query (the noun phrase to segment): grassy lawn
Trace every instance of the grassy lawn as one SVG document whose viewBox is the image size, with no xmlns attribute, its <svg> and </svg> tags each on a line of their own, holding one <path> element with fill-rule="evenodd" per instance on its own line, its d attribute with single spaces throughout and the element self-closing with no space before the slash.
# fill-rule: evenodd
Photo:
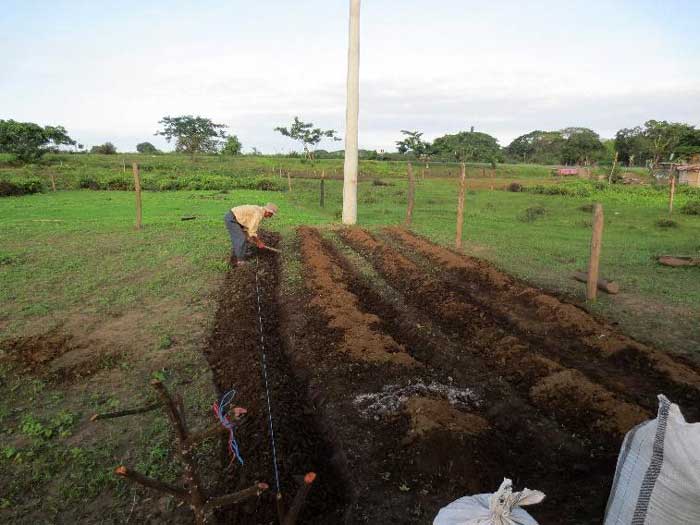
<svg viewBox="0 0 700 525">
<path fill-rule="evenodd" d="M 152 413 L 112 422 L 89 423 L 91 413 L 136 406 L 152 398 L 146 382 L 152 377 L 161 377 L 184 395 L 195 426 L 207 416 L 214 395 L 208 366 L 201 355 L 215 307 L 215 295 L 227 266 L 229 242 L 221 220 L 228 207 L 241 203 L 275 201 L 282 212 L 265 226 L 288 234 L 296 224 L 338 224 L 341 209 L 342 181 L 326 180 L 326 207 L 319 207 L 319 180 L 294 179 L 292 193 L 247 190 L 144 192 L 144 231 L 133 231 L 134 198 L 132 192 L 63 191 L 0 199 L 0 341 L 7 353 L 24 351 L 16 343 L 31 338 L 50 353 L 54 336 L 67 338 L 70 351 L 51 361 L 50 368 L 32 360 L 32 371 L 15 355 L 0 355 L 0 519 L 21 523 L 75 521 L 111 512 L 119 522 L 126 519 L 133 502 L 139 510 L 148 494 L 115 481 L 110 471 L 122 460 L 159 478 L 174 479 L 177 467 L 172 460 L 169 432 L 160 414 Z M 586 269 L 591 213 L 580 208 L 596 200 L 603 203 L 606 215 L 601 274 L 620 283 L 623 292 L 617 296 L 602 295 L 592 310 L 619 323 L 626 333 L 670 351 L 691 352 L 700 348 L 700 268 L 670 268 L 657 265 L 652 256 L 665 253 L 700 256 L 700 217 L 675 213 L 676 228 L 660 228 L 655 221 L 667 216 L 665 194 L 604 191 L 578 197 L 489 190 L 511 181 L 506 174 L 471 179 L 465 215 L 465 252 L 487 259 L 510 273 L 582 303 L 585 286 L 570 279 L 573 270 Z M 453 178 L 418 178 L 413 229 L 447 246 L 454 242 L 456 182 Z M 381 185 L 369 178 L 359 185 L 359 223 L 373 228 L 404 221 L 406 187 L 404 179 L 388 175 Z M 676 206 L 681 207 L 691 196 L 680 194 Z M 537 183 L 541 173 L 520 179 Z M 180 221 L 184 215 L 195 215 L 196 220 Z M 295 261 L 286 261 L 297 274 Z"/>
</svg>

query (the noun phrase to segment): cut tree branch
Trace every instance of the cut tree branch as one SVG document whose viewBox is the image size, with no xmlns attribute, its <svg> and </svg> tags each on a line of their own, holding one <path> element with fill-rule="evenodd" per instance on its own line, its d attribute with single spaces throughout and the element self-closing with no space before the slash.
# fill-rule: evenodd
<svg viewBox="0 0 700 525">
<path fill-rule="evenodd" d="M 187 493 L 184 489 L 168 483 L 145 476 L 134 470 L 130 469 L 122 465 L 115 469 L 115 474 L 119 476 L 140 484 L 146 487 L 154 489 L 160 492 L 164 492 L 170 494 L 183 501 L 188 501 L 188 497 Z"/>
<path fill-rule="evenodd" d="M 155 403 L 151 404 L 143 407 L 108 413 L 96 414 L 92 415 L 89 421 L 94 421 L 102 419 L 108 419 L 149 412 L 158 408 L 162 406 L 160 402 Z"/>
</svg>

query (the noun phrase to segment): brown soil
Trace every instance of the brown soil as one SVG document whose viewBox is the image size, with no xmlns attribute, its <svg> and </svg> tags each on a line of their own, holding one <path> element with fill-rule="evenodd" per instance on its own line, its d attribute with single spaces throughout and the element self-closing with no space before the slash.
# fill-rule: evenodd
<svg viewBox="0 0 700 525">
<path fill-rule="evenodd" d="M 500 322 L 522 334 L 533 346 L 544 347 L 547 356 L 566 366 L 579 369 L 594 380 L 623 395 L 630 395 L 638 403 L 650 410 L 655 411 L 657 393 L 663 392 L 683 406 L 698 407 L 700 387 L 700 367 L 680 356 L 671 356 L 642 344 L 618 332 L 614 327 L 592 316 L 580 308 L 518 281 L 494 268 L 486 262 L 459 254 L 402 230 L 394 228 L 387 231 L 390 237 L 445 270 L 442 279 L 446 285 L 463 294 L 468 301 L 486 311 Z"/>
<path fill-rule="evenodd" d="M 479 434 L 491 428 L 488 421 L 479 415 L 469 413 L 453 408 L 447 400 L 422 397 L 414 397 L 407 401 L 406 411 L 410 418 L 410 426 L 405 444 L 424 437 L 429 433 L 434 431 L 443 430 L 459 434 Z"/>
<path fill-rule="evenodd" d="M 494 491 L 504 476 L 515 480 L 516 485 L 544 490 L 548 499 L 528 511 L 543 524 L 600 524 L 624 432 L 655 413 L 656 394 L 662 391 L 676 398 L 691 420 L 699 415 L 698 372 L 691 365 L 636 343 L 578 308 L 521 283 L 485 263 L 447 250 L 398 229 L 379 236 L 354 228 L 339 231 L 344 247 L 313 228 L 301 227 L 292 250 L 301 258 L 305 287 L 281 295 L 278 290 L 280 268 L 277 256 L 261 255 L 257 269 L 261 290 L 264 333 L 283 493 L 287 499 L 297 486 L 294 477 L 312 469 L 320 474 L 300 523 L 430 523 L 440 507 L 463 495 Z M 254 267 L 232 269 L 225 279 L 207 355 L 219 391 L 237 388 L 237 403 L 249 409 L 250 416 L 238 435 L 246 465 L 234 467 L 217 492 L 263 479 L 274 487 L 265 394 L 260 357 Z M 256 503 L 225 514 L 226 520 L 244 523 L 270 523 L 275 517 L 270 494 Z"/>
<path fill-rule="evenodd" d="M 356 359 L 374 362 L 390 362 L 411 366 L 416 362 L 406 353 L 404 348 L 387 335 L 372 328 L 379 323 L 379 318 L 358 309 L 358 298 L 347 290 L 347 286 L 338 278 L 339 268 L 321 248 L 321 242 L 318 232 L 309 228 L 300 228 L 299 232 L 302 242 L 301 252 L 309 271 L 309 284 L 315 293 L 312 299 L 312 304 L 319 307 L 330 319 L 329 326 L 340 331 L 343 335 L 343 342 L 339 350 L 350 353 Z"/>
<path fill-rule="evenodd" d="M 298 485 L 296 477 L 310 471 L 316 472 L 319 480 L 313 488 L 302 515 L 302 523 L 337 523 L 343 508 L 345 491 L 342 485 L 342 478 L 331 465 L 332 448 L 322 434 L 315 417 L 313 403 L 307 396 L 307 386 L 290 367 L 284 344 L 278 329 L 278 303 L 277 299 L 278 265 L 276 256 L 264 252 L 248 266 L 229 270 L 221 290 L 216 318 L 206 355 L 214 374 L 215 386 L 220 394 L 233 388 L 237 391 L 235 403 L 248 409 L 246 421 L 237 434 L 245 465 L 235 463 L 228 477 L 217 490 L 222 493 L 231 491 L 231 487 L 246 487 L 257 481 L 266 481 L 272 488 L 260 500 L 227 512 L 223 521 L 246 524 L 271 523 L 276 517 L 274 498 L 276 492 L 266 398 L 261 361 L 259 323 L 255 273 L 258 275 L 267 367 L 278 464 L 285 504 L 289 505 Z M 224 451 L 222 461 L 222 470 L 229 465 L 230 459 Z M 272 237 L 265 240 L 271 246 L 276 246 L 278 238 Z"/>
</svg>

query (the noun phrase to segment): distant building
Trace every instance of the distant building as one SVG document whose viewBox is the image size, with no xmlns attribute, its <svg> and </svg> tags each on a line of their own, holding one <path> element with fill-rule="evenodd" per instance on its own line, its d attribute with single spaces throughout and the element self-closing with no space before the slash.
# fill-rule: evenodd
<svg viewBox="0 0 700 525">
<path fill-rule="evenodd" d="M 700 187 L 700 163 L 696 164 L 690 164 L 678 165 L 675 167 L 678 173 L 678 180 L 679 184 L 683 184 L 695 187 Z"/>
</svg>

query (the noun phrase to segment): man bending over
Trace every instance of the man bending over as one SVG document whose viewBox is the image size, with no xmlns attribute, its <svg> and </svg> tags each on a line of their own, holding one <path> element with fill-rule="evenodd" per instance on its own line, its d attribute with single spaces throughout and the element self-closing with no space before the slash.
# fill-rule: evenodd
<svg viewBox="0 0 700 525">
<path fill-rule="evenodd" d="M 236 258 L 236 264 L 240 266 L 245 264 L 247 243 L 255 243 L 260 250 L 266 247 L 262 240 L 258 238 L 258 229 L 262 219 L 271 217 L 277 213 L 278 208 L 274 203 L 269 203 L 264 206 L 250 205 L 243 205 L 232 208 L 224 217 L 226 227 L 229 233 L 232 245 L 233 254 Z"/>
</svg>

